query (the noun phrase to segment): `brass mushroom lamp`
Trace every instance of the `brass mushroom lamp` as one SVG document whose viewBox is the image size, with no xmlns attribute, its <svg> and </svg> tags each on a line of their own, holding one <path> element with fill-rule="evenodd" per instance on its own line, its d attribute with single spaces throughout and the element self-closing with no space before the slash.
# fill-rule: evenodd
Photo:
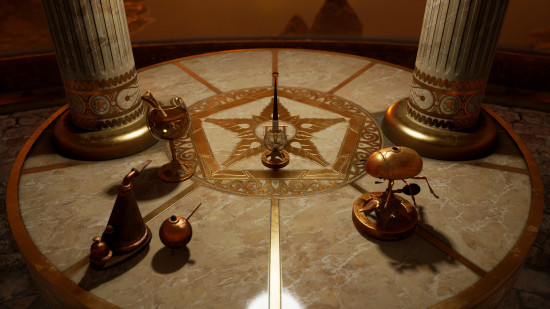
<svg viewBox="0 0 550 309">
<path fill-rule="evenodd" d="M 358 231 L 367 236 L 382 240 L 397 240 L 405 238 L 413 232 L 418 220 L 418 214 L 415 208 L 416 204 L 414 196 L 420 192 L 420 186 L 410 183 L 404 179 L 425 179 L 430 191 L 435 197 L 439 198 L 434 192 L 425 176 L 416 176 L 421 172 L 423 165 L 422 159 L 418 153 L 412 149 L 406 147 L 394 146 L 378 150 L 362 163 L 367 173 L 374 177 L 388 181 L 388 188 L 383 192 L 371 192 L 364 194 L 355 200 L 353 207 L 352 219 Z M 394 180 L 402 180 L 406 185 L 401 189 L 393 190 Z M 394 193 L 403 193 L 412 197 L 413 205 L 408 201 Z"/>
<path fill-rule="evenodd" d="M 264 136 L 264 145 L 268 150 L 262 153 L 262 164 L 267 167 L 273 169 L 279 169 L 288 165 L 289 161 L 289 154 L 284 149 L 287 143 L 287 137 L 284 131 L 279 128 L 278 122 L 278 110 L 277 87 L 277 82 L 278 72 L 273 73 L 274 84 L 273 113 L 272 128 L 268 130 Z"/>
</svg>

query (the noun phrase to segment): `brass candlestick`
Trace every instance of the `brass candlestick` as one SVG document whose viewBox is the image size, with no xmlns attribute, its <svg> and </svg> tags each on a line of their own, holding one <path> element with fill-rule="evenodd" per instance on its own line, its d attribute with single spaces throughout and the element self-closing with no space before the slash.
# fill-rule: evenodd
<svg viewBox="0 0 550 309">
<path fill-rule="evenodd" d="M 277 81 L 278 73 L 274 71 L 273 76 L 274 83 L 273 114 L 272 128 L 267 131 L 264 137 L 264 145 L 268 150 L 262 153 L 262 164 L 267 167 L 273 169 L 279 169 L 288 165 L 289 161 L 289 155 L 287 151 L 283 150 L 287 143 L 287 137 L 284 131 L 279 129 L 278 122 L 278 110 L 277 87 Z"/>
<path fill-rule="evenodd" d="M 374 177 L 388 181 L 388 186 L 385 192 L 374 192 L 364 194 L 355 200 L 353 207 L 352 219 L 357 229 L 363 234 L 380 240 L 397 240 L 405 238 L 413 232 L 418 220 L 418 215 L 416 209 L 416 202 L 414 196 L 420 192 L 420 187 L 416 184 L 411 184 L 404 179 L 425 179 L 431 192 L 436 198 L 440 198 L 434 192 L 425 176 L 416 176 L 421 172 L 423 165 L 422 158 L 411 148 L 394 146 L 376 151 L 363 163 L 367 172 Z M 393 190 L 394 181 L 401 179 L 406 185 L 401 189 Z M 414 206 L 404 198 L 393 193 L 403 193 L 411 196 Z"/>
</svg>

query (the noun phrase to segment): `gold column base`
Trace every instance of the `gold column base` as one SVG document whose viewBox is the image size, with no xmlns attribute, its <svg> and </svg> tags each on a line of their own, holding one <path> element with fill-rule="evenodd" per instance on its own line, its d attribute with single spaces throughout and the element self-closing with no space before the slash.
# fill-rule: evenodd
<svg viewBox="0 0 550 309">
<path fill-rule="evenodd" d="M 493 148 L 496 137 L 496 128 L 494 122 L 486 113 L 482 111 L 475 126 L 466 130 L 454 131 L 429 127 L 419 123 L 407 116 L 406 111 L 407 98 L 393 104 L 387 111 L 384 117 L 382 125 L 382 129 L 385 135 L 396 145 L 409 147 L 417 151 L 420 155 L 431 158 L 446 160 L 469 160 L 479 158 L 488 155 Z"/>
<path fill-rule="evenodd" d="M 54 141 L 58 152 L 62 155 L 72 158 L 82 160 L 106 160 L 124 157 L 140 152 L 152 146 L 158 141 L 151 134 L 147 128 L 145 114 L 136 121 L 128 125 L 118 128 L 95 131 L 91 131 L 82 129 L 73 124 L 69 110 L 68 110 L 60 116 L 55 125 L 54 130 Z"/>
</svg>

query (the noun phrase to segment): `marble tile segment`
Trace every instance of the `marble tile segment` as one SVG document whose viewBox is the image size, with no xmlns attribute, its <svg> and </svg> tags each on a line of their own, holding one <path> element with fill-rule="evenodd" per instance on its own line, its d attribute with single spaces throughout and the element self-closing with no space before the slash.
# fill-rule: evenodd
<svg viewBox="0 0 550 309">
<path fill-rule="evenodd" d="M 299 87 L 327 92 L 334 88 L 371 62 L 368 60 L 344 55 L 305 51 L 292 51 L 282 50 L 278 52 L 278 62 L 279 82 L 280 86 Z"/>
<path fill-rule="evenodd" d="M 218 89 L 223 92 L 231 90 L 272 85 L 272 63 L 273 55 L 271 51 L 237 51 L 235 52 L 227 52 L 208 55 L 186 59 L 179 62 L 182 64 Z"/>
<path fill-rule="evenodd" d="M 295 298 L 303 308 L 367 308 L 372 305 L 378 308 L 425 308 L 436 304 L 454 295 L 479 279 L 474 273 L 415 234 L 405 240 L 394 242 L 383 242 L 364 238 L 354 227 L 351 216 L 353 202 L 360 194 L 348 186 L 338 190 L 305 198 L 280 200 L 280 216 L 282 276 L 283 288 Z"/>
<path fill-rule="evenodd" d="M 55 123 L 44 130 L 32 147 L 27 156 L 22 167 L 23 170 L 40 167 L 71 163 L 75 163 L 75 160 L 61 156 L 62 155 L 57 154 L 55 147 L 53 143 L 53 131 Z"/>
<path fill-rule="evenodd" d="M 531 200 L 531 184 L 528 175 L 487 168 L 483 168 L 459 163 L 438 161 L 424 158 L 424 168 L 421 174 L 427 177 L 434 190 L 441 198 L 436 199 L 430 194 L 425 183 L 419 180 L 415 181 L 421 186 L 422 190 L 420 194 L 416 196 L 417 203 L 421 209 L 421 221 L 446 239 L 442 239 L 455 250 L 486 271 L 492 270 L 509 252 L 523 229 L 529 212 Z"/>
<path fill-rule="evenodd" d="M 154 235 L 147 251 L 118 267 L 103 271 L 96 271 L 86 268 L 75 274 L 71 279 L 94 294 L 124 308 L 245 308 L 250 301 L 267 290 L 269 251 L 270 199 L 256 199 L 226 194 L 201 187 L 191 193 L 160 216 L 151 221 L 149 225 Z M 158 230 L 162 222 L 170 215 L 174 214 L 186 217 L 200 201 L 203 204 L 190 220 L 193 231 L 193 236 L 187 251 L 183 249 L 172 251 L 164 247 L 158 237 Z"/>
<path fill-rule="evenodd" d="M 143 93 L 148 90 L 152 92 L 154 96 L 161 95 L 172 95 L 182 97 L 188 106 L 189 106 L 216 93 L 197 80 L 173 63 L 169 63 L 145 70 L 138 73 L 138 78 L 141 91 Z"/>
<path fill-rule="evenodd" d="M 88 254 L 93 237 L 101 235 L 106 225 L 116 198 L 119 185 L 126 174 L 135 166 L 148 159 L 154 160 L 133 182 L 135 196 L 142 215 L 144 216 L 161 205 L 173 196 L 182 191 L 194 182 L 188 181 L 177 184 L 169 184 L 162 181 L 156 176 L 156 169 L 168 161 L 165 152 L 159 151 L 116 160 L 104 161 L 99 164 L 86 164 L 22 175 L 19 184 L 19 206 L 23 221 L 32 240 L 45 257 L 57 268 L 63 271 Z"/>
<path fill-rule="evenodd" d="M 439 199 L 431 195 L 425 181 L 419 180 L 410 181 L 420 185 L 422 191 L 415 197 L 420 210 L 420 221 L 437 236 L 455 250 L 486 271 L 492 270 L 504 257 L 511 249 L 523 229 L 529 212 L 531 200 L 531 184 L 528 175 L 456 162 L 440 161 L 427 158 L 423 158 L 424 166 L 420 175 L 426 176 Z M 375 184 L 376 179 L 367 174 L 356 182 L 360 186 L 369 192 L 384 191 L 388 183 Z M 404 183 L 396 182 L 394 189 L 402 188 Z"/>
<path fill-rule="evenodd" d="M 408 97 L 412 77 L 412 73 L 402 69 L 385 64 L 377 63 L 371 68 L 334 93 L 345 98 L 365 108 L 368 112 L 373 113 L 384 111 L 392 104 L 401 99 Z"/>
</svg>

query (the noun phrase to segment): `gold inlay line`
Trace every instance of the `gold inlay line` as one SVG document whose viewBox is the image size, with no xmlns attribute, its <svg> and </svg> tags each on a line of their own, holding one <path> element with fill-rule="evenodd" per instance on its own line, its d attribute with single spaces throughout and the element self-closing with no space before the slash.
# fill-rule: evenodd
<svg viewBox="0 0 550 309">
<path fill-rule="evenodd" d="M 280 251 L 280 245 L 279 214 L 279 198 L 273 198 L 271 205 L 271 216 L 270 249 L 269 272 L 269 309 L 281 309 L 281 274 Z"/>
<path fill-rule="evenodd" d="M 174 196 L 160 206 L 149 213 L 143 217 L 145 223 L 148 223 L 177 202 L 202 185 L 196 182 L 189 187 Z M 82 258 L 63 272 L 66 277 L 70 277 L 81 269 L 89 264 L 89 257 L 87 256 Z"/>
<path fill-rule="evenodd" d="M 368 191 L 360 186 L 354 182 L 352 182 L 348 184 L 350 185 L 350 186 L 362 194 L 364 194 L 368 193 Z"/>
<path fill-rule="evenodd" d="M 494 169 L 504 171 L 523 174 L 528 175 L 529 173 L 530 172 L 526 169 L 513 167 L 494 164 L 490 163 L 476 162 L 464 162 L 464 164 L 466 164 L 484 168 Z"/>
<path fill-rule="evenodd" d="M 68 167 L 70 167 L 78 165 L 87 164 L 83 162 L 72 162 L 70 163 L 60 164 L 45 166 L 33 168 L 26 169 L 21 171 L 21 175 L 22 175 L 41 172 L 46 171 Z"/>
<path fill-rule="evenodd" d="M 64 271 L 63 270 L 63 275 L 69 278 L 71 277 L 77 272 L 81 269 L 87 266 L 90 262 L 89 256 L 86 256 L 77 261 L 77 262 Z"/>
<path fill-rule="evenodd" d="M 419 224 L 417 224 L 415 231 L 417 234 L 436 247 L 462 264 L 475 273 L 481 277 L 487 276 L 487 272 L 477 265 L 456 251 L 448 245 L 432 234 L 424 228 Z"/>
<path fill-rule="evenodd" d="M 72 162 L 59 164 L 42 166 L 31 168 L 21 170 L 21 175 L 29 174 L 64 168 L 83 165 L 95 164 L 97 162 L 89 161 L 76 161 Z M 153 153 L 157 152 L 164 151 L 164 150 L 160 148 L 157 148 L 153 149 L 149 149 L 141 152 L 135 155 L 140 155 Z"/>
<path fill-rule="evenodd" d="M 212 90 L 218 94 L 220 94 L 223 92 L 211 84 L 194 72 L 179 62 L 174 62 L 175 66 L 176 65 L 194 78 Z"/>
<path fill-rule="evenodd" d="M 145 223 L 148 223 L 170 207 L 196 189 L 201 186 L 201 184 L 197 182 L 196 182 L 192 184 L 192 185 L 181 192 L 177 194 L 160 206 L 152 211 L 150 213 L 143 217 Z"/>
<path fill-rule="evenodd" d="M 354 74 L 349 77 L 338 85 L 329 91 L 328 92 L 328 93 L 333 94 L 341 88 L 366 71 L 375 65 L 378 62 L 373 61 L 371 62 L 362 68 Z"/>
</svg>

